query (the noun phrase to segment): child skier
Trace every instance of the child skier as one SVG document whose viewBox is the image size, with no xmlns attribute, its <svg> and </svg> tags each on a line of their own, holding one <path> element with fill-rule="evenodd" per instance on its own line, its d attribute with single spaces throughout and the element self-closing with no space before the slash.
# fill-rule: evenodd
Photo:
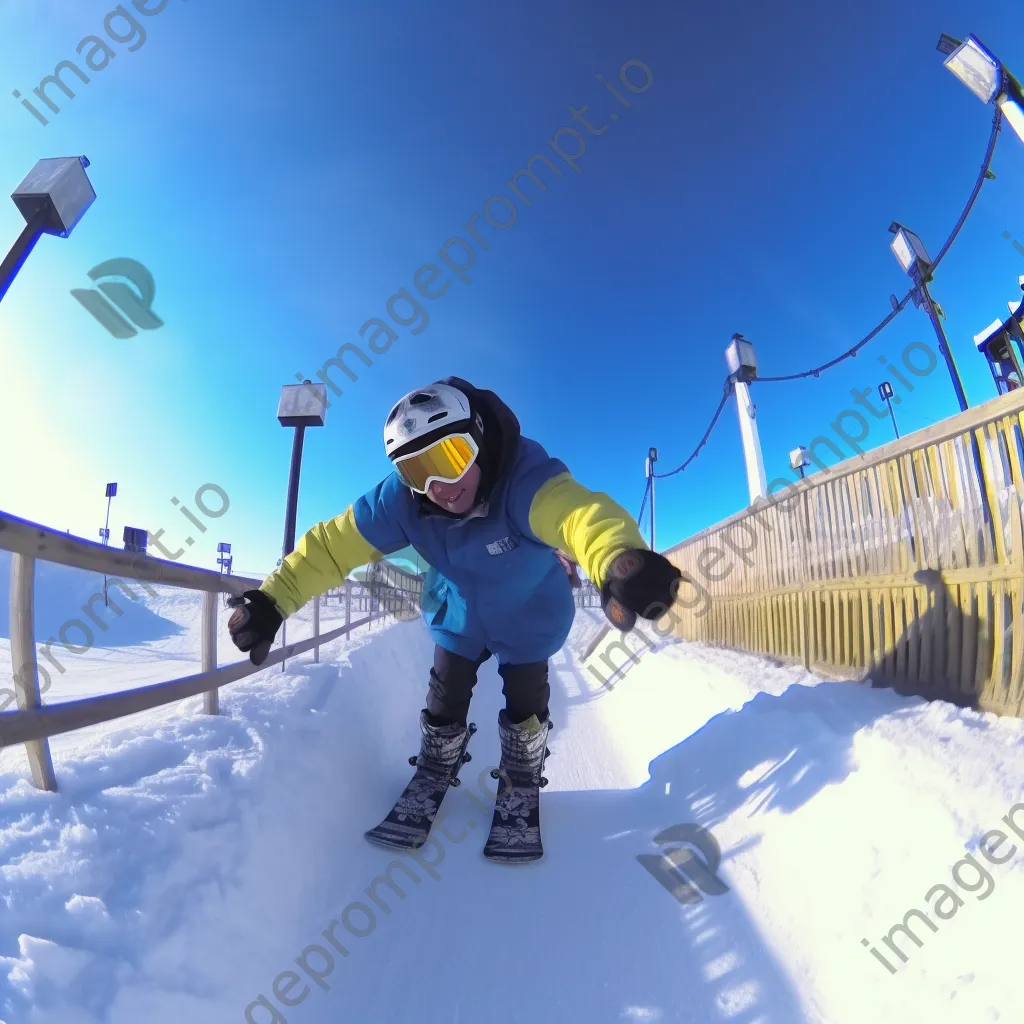
<svg viewBox="0 0 1024 1024">
<path fill-rule="evenodd" d="M 601 592 L 605 614 L 619 629 L 631 629 L 637 615 L 656 620 L 673 604 L 681 574 L 666 558 L 648 549 L 629 513 L 604 494 L 589 491 L 574 480 L 564 464 L 521 433 L 517 416 L 491 391 L 477 389 L 461 378 L 451 377 L 405 395 L 391 410 L 384 425 L 384 449 L 395 471 L 336 518 L 313 527 L 260 587 L 243 595 L 228 623 L 234 644 L 258 665 L 264 661 L 283 620 L 317 595 L 340 585 L 353 569 L 411 545 L 432 568 L 420 607 L 436 642 L 424 709 L 420 713 L 421 745 L 416 774 L 389 816 L 366 837 L 386 845 L 415 848 L 425 842 L 441 799 L 468 755 L 465 748 L 475 727 L 466 720 L 479 667 L 494 654 L 507 703 L 498 720 L 501 756 L 494 822 L 484 853 L 500 860 L 530 860 L 541 856 L 538 796 L 550 725 L 548 659 L 564 645 L 576 612 L 571 583 L 554 551 L 567 550 Z"/>
</svg>

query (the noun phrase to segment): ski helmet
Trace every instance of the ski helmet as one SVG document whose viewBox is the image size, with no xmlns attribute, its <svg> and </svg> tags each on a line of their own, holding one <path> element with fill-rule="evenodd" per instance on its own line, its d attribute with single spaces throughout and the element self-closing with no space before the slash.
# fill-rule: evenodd
<svg viewBox="0 0 1024 1024">
<path fill-rule="evenodd" d="M 383 432 L 385 451 L 412 490 L 424 493 L 431 479 L 457 479 L 479 456 L 483 443 L 483 422 L 479 413 L 473 409 L 469 396 L 459 388 L 439 382 L 408 393 L 393 406 L 386 419 Z M 457 434 L 469 435 L 474 442 L 475 452 L 468 446 L 453 449 L 436 447 L 438 442 Z M 424 453 L 423 465 L 417 467 L 409 457 Z"/>
</svg>

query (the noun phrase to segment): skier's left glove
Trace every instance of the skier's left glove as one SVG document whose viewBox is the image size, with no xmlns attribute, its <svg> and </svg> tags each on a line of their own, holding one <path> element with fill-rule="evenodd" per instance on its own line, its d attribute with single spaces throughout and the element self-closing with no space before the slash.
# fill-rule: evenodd
<svg viewBox="0 0 1024 1024">
<path fill-rule="evenodd" d="M 620 553 L 611 561 L 601 591 L 603 611 L 616 628 L 625 631 L 633 628 L 637 615 L 650 620 L 659 619 L 674 603 L 682 575 L 679 569 L 663 556 L 649 549 L 629 549 Z"/>
<path fill-rule="evenodd" d="M 229 599 L 228 604 L 236 609 L 227 622 L 232 641 L 239 650 L 250 654 L 250 661 L 257 666 L 263 663 L 268 655 L 277 633 L 283 621 L 283 617 L 271 598 L 260 590 L 250 590 L 237 597 Z"/>
</svg>

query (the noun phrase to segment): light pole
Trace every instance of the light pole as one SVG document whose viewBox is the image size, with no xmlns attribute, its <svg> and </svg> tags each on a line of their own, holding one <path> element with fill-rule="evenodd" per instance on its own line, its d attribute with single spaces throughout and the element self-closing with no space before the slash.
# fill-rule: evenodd
<svg viewBox="0 0 1024 1024">
<path fill-rule="evenodd" d="M 1021 140 L 1024 141 L 1024 91 L 1021 84 L 983 43 L 971 33 L 964 43 L 943 33 L 936 48 L 946 55 L 945 66 L 984 103 L 994 103 Z"/>
<path fill-rule="evenodd" d="M 646 469 L 649 481 L 650 497 L 650 505 L 651 509 L 650 514 L 651 519 L 650 526 L 650 547 L 651 551 L 656 551 L 655 542 L 655 471 L 654 467 L 658 457 L 657 449 L 654 447 L 650 447 L 648 457 L 646 461 Z"/>
<path fill-rule="evenodd" d="M 1018 348 L 1024 348 L 1024 299 L 1008 301 L 1010 316 L 1004 321 L 996 320 L 974 338 L 978 351 L 985 355 L 994 379 L 998 394 L 1003 394 L 1021 387 L 1024 382 L 1024 366 L 1010 339 L 1016 340 Z M 1024 292 L 1024 275 L 1017 281 Z"/>
<path fill-rule="evenodd" d="M 105 546 L 109 543 L 109 521 L 111 504 L 111 500 L 117 493 L 117 482 L 111 482 L 106 485 L 105 496 L 107 499 L 107 506 L 105 527 L 100 530 L 100 536 Z"/>
<path fill-rule="evenodd" d="M 936 306 L 927 285 L 932 279 L 932 263 L 921 240 L 916 234 L 897 222 L 893 222 L 888 229 L 895 237 L 889 245 L 904 271 L 911 279 L 913 286 L 913 300 L 916 308 L 924 308 L 936 334 L 940 351 L 945 359 L 961 411 L 968 410 L 968 403 Z"/>
<path fill-rule="evenodd" d="M 105 496 L 107 499 L 107 507 L 105 527 L 100 529 L 99 534 L 104 546 L 109 546 L 109 522 L 111 503 L 112 497 L 116 496 L 117 490 L 117 483 L 113 482 L 106 485 Z M 107 577 L 104 573 L 104 596 L 105 606 L 109 606 L 107 587 Z"/>
<path fill-rule="evenodd" d="M 314 385 L 307 378 L 302 384 L 282 386 L 277 417 L 282 426 L 295 428 L 290 466 L 283 546 L 282 561 L 294 550 L 300 469 L 305 427 L 310 426 L 315 427 L 324 425 L 327 400 L 325 383 Z M 282 648 L 286 646 L 286 623 L 282 623 L 281 632 Z M 282 660 L 281 670 L 286 672 L 286 660 Z"/>
<path fill-rule="evenodd" d="M 808 449 L 804 446 L 800 446 L 790 452 L 790 464 L 791 468 L 799 472 L 800 478 L 804 480 L 805 474 L 804 470 L 811 463 L 807 457 Z"/>
<path fill-rule="evenodd" d="M 969 409 L 966 396 L 933 300 L 927 286 L 932 277 L 932 264 L 921 240 L 917 235 L 897 222 L 893 222 L 888 230 L 895 236 L 890 246 L 898 261 L 913 283 L 913 301 L 917 308 L 925 308 L 937 336 L 940 351 L 945 359 L 961 411 Z M 979 482 L 981 503 L 986 523 L 992 521 L 992 511 L 989 505 L 979 444 L 975 433 L 970 431 L 970 442 L 977 478 Z"/>
<path fill-rule="evenodd" d="M 220 542 L 218 545 L 218 557 L 217 562 L 221 569 L 221 573 L 230 575 L 232 566 L 231 543 Z"/>
<path fill-rule="evenodd" d="M 320 427 L 324 425 L 326 405 L 326 384 L 313 385 L 307 378 L 301 385 L 283 385 L 277 416 L 282 426 L 295 428 L 290 466 L 282 559 L 294 550 L 300 469 L 305 427 Z"/>
<path fill-rule="evenodd" d="M 893 426 L 896 439 L 900 437 L 891 401 L 894 393 L 891 383 L 887 381 L 883 381 L 878 387 L 878 392 L 881 399 L 885 401 L 888 407 Z"/>
<path fill-rule="evenodd" d="M 812 544 L 812 533 L 810 519 L 809 491 L 802 499 L 804 514 L 805 535 L 797 553 L 802 554 L 804 582 L 811 580 L 810 565 L 810 555 Z M 810 657 L 809 624 L 810 620 L 809 597 L 809 586 L 803 586 L 802 591 L 802 621 L 798 631 L 802 635 L 804 666 L 810 669 Z M 810 464 L 808 449 L 801 445 L 790 452 L 790 467 L 798 472 L 802 481 L 805 477 L 805 469 Z"/>
<path fill-rule="evenodd" d="M 751 505 L 766 497 L 767 490 L 766 477 L 756 421 L 756 410 L 750 395 L 749 383 L 757 379 L 756 358 L 752 344 L 739 333 L 733 335 L 725 353 L 737 399 L 737 404 L 746 468 L 747 479 Z"/>
<path fill-rule="evenodd" d="M 41 236 L 46 233 L 66 239 L 96 197 L 85 170 L 90 164 L 85 156 L 76 157 L 41 159 L 10 196 L 27 222 L 14 245 L 0 264 L 0 300 L 2 300 L 17 274 Z"/>
</svg>

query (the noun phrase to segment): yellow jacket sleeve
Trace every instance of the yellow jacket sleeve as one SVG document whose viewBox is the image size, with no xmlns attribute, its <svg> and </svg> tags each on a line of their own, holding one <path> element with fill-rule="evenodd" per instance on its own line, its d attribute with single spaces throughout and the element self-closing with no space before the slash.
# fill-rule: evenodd
<svg viewBox="0 0 1024 1024">
<path fill-rule="evenodd" d="M 529 514 L 530 529 L 544 543 L 570 552 L 592 582 L 600 589 L 604 581 L 608 564 L 621 551 L 631 548 L 648 549 L 631 515 L 605 493 L 591 491 L 574 480 L 569 472 L 564 472 L 550 479 L 539 488 L 532 501 Z"/>
<path fill-rule="evenodd" d="M 301 538 L 295 550 L 282 560 L 282 564 L 264 580 L 259 589 L 272 598 L 283 616 L 287 617 L 293 614 L 315 596 L 341 584 L 352 570 L 369 562 L 380 560 L 384 556 L 364 539 L 356 524 L 353 508 L 351 505 L 343 514 L 330 521 L 318 523 Z"/>
</svg>

